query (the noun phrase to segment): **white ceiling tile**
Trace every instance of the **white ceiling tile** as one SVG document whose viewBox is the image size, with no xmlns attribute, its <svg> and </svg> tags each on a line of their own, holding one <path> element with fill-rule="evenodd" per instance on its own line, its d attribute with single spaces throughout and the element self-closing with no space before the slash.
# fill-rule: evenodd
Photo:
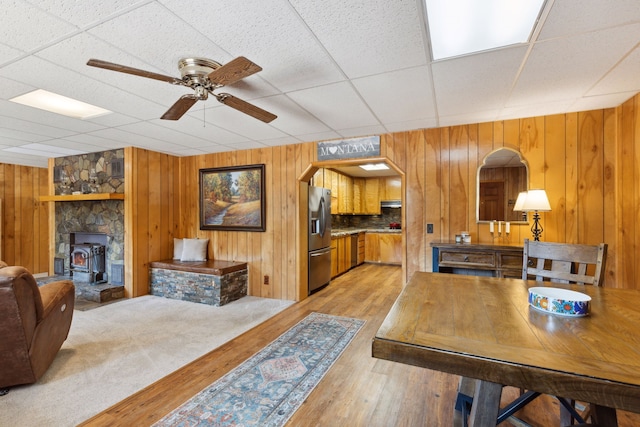
<svg viewBox="0 0 640 427">
<path fill-rule="evenodd" d="M 101 0 L 82 0 L 82 2 L 65 0 L 26 0 L 45 11 L 79 27 L 83 27 L 106 19 L 124 9 L 125 10 L 137 4 L 143 4 L 148 1 L 134 0 L 111 0 L 107 1 Z"/>
<path fill-rule="evenodd" d="M 39 156 L 21 154 L 19 153 L 13 153 L 5 151 L 0 151 L 0 162 L 7 164 L 14 164 L 33 167 L 46 168 L 48 167 L 48 158 Z"/>
<path fill-rule="evenodd" d="M 297 136 L 300 141 L 305 142 L 324 141 L 337 139 L 341 138 L 341 135 L 334 131 L 327 131 L 329 132 L 324 132 L 308 134 L 302 134 Z"/>
<path fill-rule="evenodd" d="M 232 144 L 225 146 L 227 147 L 229 151 L 254 149 L 265 148 L 265 144 L 255 141 L 249 141 L 245 142 Z"/>
<path fill-rule="evenodd" d="M 349 83 L 343 82 L 289 93 L 288 96 L 310 113 L 326 124 L 330 127 L 337 130 L 355 127 L 374 125 L 378 124 L 378 122 L 366 105 Z"/>
<path fill-rule="evenodd" d="M 591 96 L 582 98 L 576 101 L 567 108 L 567 111 L 587 111 L 596 109 L 617 107 L 635 95 L 638 91 L 633 91 L 631 92 L 623 92 L 610 94 Z"/>
<path fill-rule="evenodd" d="M 266 146 L 271 147 L 286 145 L 297 144 L 303 142 L 296 138 L 291 136 L 286 137 L 259 141 L 262 143 Z"/>
<path fill-rule="evenodd" d="M 307 133 L 323 132 L 329 130 L 327 126 L 311 114 L 303 109 L 288 97 L 283 95 L 279 95 L 252 101 L 252 102 L 260 107 L 279 116 L 269 124 L 287 134 L 294 135 L 304 132 Z"/>
<path fill-rule="evenodd" d="M 135 9 L 113 20 L 108 21 L 89 30 L 90 33 L 131 54 L 140 58 L 148 64 L 153 64 L 173 76 L 180 58 L 193 56 L 208 58 L 224 63 L 231 59 L 230 55 L 222 50 L 209 40 L 201 33 L 180 19 L 164 7 L 154 2 Z M 211 18 L 210 25 L 215 25 L 215 15 Z"/>
<path fill-rule="evenodd" d="M 640 91 L 640 47 L 636 47 L 634 50 L 590 90 L 585 94 L 589 96 L 616 93 L 627 92 L 631 89 L 636 92 Z"/>
<path fill-rule="evenodd" d="M 548 102 L 537 104 L 526 105 L 507 107 L 502 110 L 497 118 L 499 120 L 504 120 L 515 119 L 525 117 L 532 117 L 545 115 L 549 114 L 549 110 L 556 111 L 569 112 L 572 101 L 568 100 L 561 100 L 563 101 Z"/>
<path fill-rule="evenodd" d="M 0 144 L 4 144 L 7 142 L 3 139 L 24 141 L 25 143 L 32 142 L 41 142 L 45 140 L 49 139 L 49 137 L 33 133 L 26 130 L 20 129 L 5 128 L 0 125 Z"/>
<path fill-rule="evenodd" d="M 526 47 L 519 46 L 476 54 L 437 62 L 432 65 L 433 78 L 438 102 L 438 115 L 447 116 L 474 112 L 486 109 L 492 110 L 502 108 L 506 98 L 509 94 L 526 53 Z"/>
<path fill-rule="evenodd" d="M 318 2 L 302 0 L 291 0 L 290 2 L 341 68 L 350 78 L 354 78 L 427 64 L 426 50 L 423 42 L 421 22 L 416 1 L 362 0 L 345 1 L 333 0 Z"/>
<path fill-rule="evenodd" d="M 282 0 L 252 0 L 239 2 L 235 0 L 227 0 L 212 2 L 193 1 L 193 8 L 185 4 L 184 0 L 165 1 L 165 6 L 189 23 L 202 31 L 208 38 L 234 56 L 244 56 L 260 65 L 263 69 L 258 75 L 281 91 L 285 92 L 344 80 L 342 73 L 288 3 Z M 211 16 L 215 16 L 215 25 L 211 25 Z"/>
<path fill-rule="evenodd" d="M 24 52 L 18 49 L 13 48 L 2 43 L 0 43 L 0 64 L 8 62 L 24 54 Z"/>
<path fill-rule="evenodd" d="M 0 15 L 0 40 L 4 44 L 23 51 L 30 51 L 57 39 L 77 31 L 76 27 L 41 10 L 23 1 L 10 1 L 2 3 L 2 12 Z"/>
<path fill-rule="evenodd" d="M 375 125 L 371 126 L 365 126 L 356 128 L 344 129 L 340 130 L 340 136 L 347 138 L 365 136 L 374 135 L 378 135 L 386 133 L 386 129 L 380 125 Z"/>
<path fill-rule="evenodd" d="M 435 117 L 433 118 L 429 118 L 417 120 L 405 121 L 394 123 L 386 123 L 385 126 L 387 132 L 399 132 L 411 130 L 422 129 L 427 129 L 437 127 L 439 124 Z"/>
<path fill-rule="evenodd" d="M 215 107 L 206 109 L 206 116 L 211 118 L 211 122 L 215 125 L 221 128 L 241 135 L 251 140 L 270 139 L 283 136 L 283 132 L 270 125 L 255 119 L 239 111 L 221 104 Z M 261 108 L 260 100 L 251 101 Z"/>
<path fill-rule="evenodd" d="M 365 101 L 371 108 L 378 119 L 384 123 L 405 121 L 429 118 L 434 118 L 436 114 L 434 97 L 432 92 L 430 72 L 428 66 L 424 66 L 370 76 L 353 80 L 354 85 Z"/>
<path fill-rule="evenodd" d="M 539 104 L 580 97 L 614 66 L 622 55 L 630 51 L 638 42 L 637 36 L 640 32 L 640 23 L 632 26 L 628 26 L 588 33 L 568 38 L 536 43 L 507 105 L 511 106 L 531 104 Z"/>
<path fill-rule="evenodd" d="M 217 122 L 215 115 L 215 110 L 206 109 L 204 119 L 200 110 L 197 114 L 194 111 L 191 115 L 187 114 L 177 121 L 154 119 L 152 123 L 198 138 L 204 142 L 203 146 L 208 143 L 227 144 L 247 141 L 246 137 L 221 128 L 214 123 Z"/>
<path fill-rule="evenodd" d="M 635 22 L 640 21 L 640 6 L 637 0 L 617 0 L 613 1 L 597 0 L 556 0 L 541 32 L 538 39 L 541 40 L 573 35 Z"/>
</svg>

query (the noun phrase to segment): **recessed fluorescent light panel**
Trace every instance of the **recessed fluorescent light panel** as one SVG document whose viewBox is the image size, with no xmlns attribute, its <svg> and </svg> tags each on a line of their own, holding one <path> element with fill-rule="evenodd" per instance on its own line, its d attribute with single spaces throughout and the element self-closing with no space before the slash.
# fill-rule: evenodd
<svg viewBox="0 0 640 427">
<path fill-rule="evenodd" d="M 386 170 L 390 168 L 387 165 L 383 163 L 378 163 L 380 164 L 368 164 L 360 165 L 359 167 L 363 169 L 368 171 L 381 170 Z"/>
<path fill-rule="evenodd" d="M 22 146 L 5 148 L 3 151 L 46 157 L 49 158 L 83 154 L 87 151 L 83 151 L 67 148 L 38 143 L 30 143 Z"/>
<path fill-rule="evenodd" d="M 503 47 L 528 41 L 544 5 L 545 0 L 424 0 L 425 2 L 433 59 L 438 60 Z"/>
<path fill-rule="evenodd" d="M 96 117 L 111 113 L 111 111 L 67 97 L 43 90 L 39 89 L 11 99 L 10 101 L 52 112 L 75 118 L 83 119 L 87 119 Z"/>
</svg>

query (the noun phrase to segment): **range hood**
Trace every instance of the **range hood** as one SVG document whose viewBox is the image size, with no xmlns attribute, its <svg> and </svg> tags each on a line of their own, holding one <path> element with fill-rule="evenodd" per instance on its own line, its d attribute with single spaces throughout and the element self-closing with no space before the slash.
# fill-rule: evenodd
<svg viewBox="0 0 640 427">
<path fill-rule="evenodd" d="M 401 202 L 401 200 L 385 200 L 381 201 L 381 207 L 384 208 L 400 208 L 402 207 Z"/>
</svg>

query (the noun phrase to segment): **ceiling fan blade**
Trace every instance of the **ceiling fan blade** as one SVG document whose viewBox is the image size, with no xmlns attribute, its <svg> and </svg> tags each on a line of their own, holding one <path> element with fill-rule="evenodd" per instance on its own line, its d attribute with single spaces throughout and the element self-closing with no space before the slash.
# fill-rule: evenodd
<svg viewBox="0 0 640 427">
<path fill-rule="evenodd" d="M 161 119 L 168 120 L 177 120 L 181 118 L 199 99 L 194 95 L 188 94 L 189 95 L 184 95 L 165 112 Z"/>
<path fill-rule="evenodd" d="M 239 111 L 249 115 L 266 123 L 273 121 L 277 116 L 256 106 L 227 93 L 223 93 L 219 94 L 214 94 L 218 101 Z"/>
<path fill-rule="evenodd" d="M 262 70 L 262 68 L 246 58 L 241 56 L 233 60 L 209 73 L 208 77 L 211 82 L 217 85 L 229 85 Z"/>
<path fill-rule="evenodd" d="M 158 80 L 168 82 L 174 84 L 183 84 L 182 80 L 172 77 L 148 71 L 126 66 L 105 61 L 96 59 L 90 59 L 87 63 L 87 65 L 91 66 L 115 71 L 135 75 Z"/>
</svg>

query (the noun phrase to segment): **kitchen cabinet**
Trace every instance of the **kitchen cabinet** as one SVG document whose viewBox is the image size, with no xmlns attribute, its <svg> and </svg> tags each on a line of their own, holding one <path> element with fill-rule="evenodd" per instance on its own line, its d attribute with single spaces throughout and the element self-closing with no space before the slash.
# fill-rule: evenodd
<svg viewBox="0 0 640 427">
<path fill-rule="evenodd" d="M 358 247 L 357 252 L 357 265 L 364 263 L 365 257 L 365 237 L 366 233 L 361 231 L 358 235 L 357 243 Z"/>
<path fill-rule="evenodd" d="M 338 276 L 338 252 L 337 247 L 338 239 L 336 238 L 332 238 L 330 247 L 331 249 L 331 278 Z"/>
<path fill-rule="evenodd" d="M 402 265 L 402 238 L 401 233 L 385 233 L 367 232 L 365 235 L 365 262 L 388 264 L 393 264 Z"/>
<path fill-rule="evenodd" d="M 332 237 L 331 244 L 331 274 L 332 278 L 344 273 L 351 268 L 351 235 L 348 235 Z"/>
<path fill-rule="evenodd" d="M 346 214 L 377 215 L 381 214 L 380 200 L 401 200 L 401 178 L 397 176 L 389 177 L 361 178 L 353 177 L 328 169 L 319 169 L 314 176 L 314 186 L 329 188 L 331 192 L 331 214 Z"/>
</svg>

